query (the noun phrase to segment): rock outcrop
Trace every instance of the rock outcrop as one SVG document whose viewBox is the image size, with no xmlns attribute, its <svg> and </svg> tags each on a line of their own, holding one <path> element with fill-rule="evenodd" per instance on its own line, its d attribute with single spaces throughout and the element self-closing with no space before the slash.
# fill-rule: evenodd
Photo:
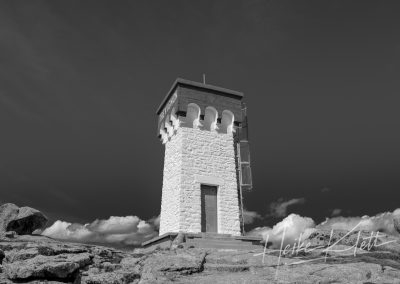
<svg viewBox="0 0 400 284">
<path fill-rule="evenodd" d="M 19 207 L 15 205 L 10 203 L 7 203 L 0 206 L 0 233 L 8 231 L 7 228 L 8 225 L 10 221 L 11 221 L 17 216 L 19 211 Z"/>
<path fill-rule="evenodd" d="M 393 222 L 395 230 L 399 233 L 400 233 L 400 216 L 396 216 L 393 218 Z"/>
<path fill-rule="evenodd" d="M 35 230 L 44 228 L 47 222 L 47 218 L 44 214 L 37 210 L 29 207 L 19 207 L 11 203 L 7 203 L 0 206 L 0 234 L 12 231 L 19 235 L 32 234 Z"/>
<path fill-rule="evenodd" d="M 16 235 L 12 238 L 0 237 L 0 283 L 84 283 L 88 284 L 159 283 L 400 283 L 400 245 L 399 240 L 382 234 L 375 246 L 369 250 L 359 248 L 362 244 L 357 232 L 345 236 L 340 232 L 333 236 L 336 241 L 340 240 L 334 248 L 342 252 L 331 252 L 327 254 L 324 250 L 329 243 L 330 233 L 318 230 L 305 241 L 310 243 L 309 252 L 296 254 L 290 253 L 279 256 L 279 252 L 269 249 L 264 252 L 262 247 L 258 250 L 228 250 L 185 248 L 144 250 L 138 249 L 128 252 L 99 246 L 60 242 L 43 236 Z M 369 237 L 369 232 L 360 232 L 360 237 Z M 354 247 L 357 247 L 357 252 L 354 256 Z"/>
</svg>

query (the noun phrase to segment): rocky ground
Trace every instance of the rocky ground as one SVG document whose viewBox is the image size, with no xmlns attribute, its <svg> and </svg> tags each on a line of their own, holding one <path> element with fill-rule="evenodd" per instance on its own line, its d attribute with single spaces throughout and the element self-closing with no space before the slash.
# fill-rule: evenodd
<svg viewBox="0 0 400 284">
<path fill-rule="evenodd" d="M 308 252 L 301 251 L 278 257 L 280 253 L 269 248 L 264 252 L 262 248 L 252 251 L 205 249 L 196 249 L 174 242 L 173 247 L 168 249 L 154 249 L 148 250 L 138 249 L 128 252 L 100 246 L 61 242 L 39 235 L 23 234 L 37 228 L 43 220 L 43 216 L 33 209 L 19 209 L 9 205 L 0 207 L 0 283 L 116 283 L 272 283 L 400 283 L 400 240 L 382 234 L 380 238 L 371 238 L 370 247 L 362 239 L 371 236 L 369 232 L 354 232 L 346 236 L 347 232 L 335 232 L 330 244 L 340 240 L 332 249 L 340 251 L 326 253 L 325 249 L 329 243 L 330 231 L 317 231 L 311 234 L 305 242 L 310 244 Z M 19 230 L 19 235 L 14 231 L 6 231 L 11 227 Z M 358 247 L 355 256 L 353 250 Z"/>
<path fill-rule="evenodd" d="M 400 283 L 400 246 L 399 242 L 389 244 L 370 251 L 362 250 L 353 255 L 354 249 L 346 252 L 332 254 L 326 261 L 318 258 L 326 256 L 322 248 L 306 254 L 281 258 L 278 265 L 278 253 L 268 249 L 263 260 L 262 247 L 257 251 L 243 251 L 185 248 L 145 251 L 139 249 L 131 252 L 125 252 L 106 247 L 60 242 L 46 237 L 29 235 L 19 236 L 9 235 L 0 237 L 0 283 L 149 283 L 315 283 Z M 318 232 L 309 238 L 314 246 L 318 246 L 330 237 L 323 232 Z M 335 248 L 338 249 L 351 248 L 356 240 L 356 235 L 352 235 Z"/>
</svg>

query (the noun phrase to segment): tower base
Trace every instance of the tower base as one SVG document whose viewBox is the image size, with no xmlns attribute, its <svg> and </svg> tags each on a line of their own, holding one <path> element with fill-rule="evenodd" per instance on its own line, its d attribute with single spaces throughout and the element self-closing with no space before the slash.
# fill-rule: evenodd
<svg viewBox="0 0 400 284">
<path fill-rule="evenodd" d="M 262 238 L 257 237 L 243 236 L 235 236 L 227 234 L 205 233 L 182 233 L 183 237 L 179 244 L 183 248 L 199 248 L 222 249 L 245 250 L 263 250 Z M 172 246 L 174 241 L 177 237 L 179 233 L 166 233 L 143 243 L 141 247 L 150 249 L 155 248 L 168 249 Z"/>
</svg>

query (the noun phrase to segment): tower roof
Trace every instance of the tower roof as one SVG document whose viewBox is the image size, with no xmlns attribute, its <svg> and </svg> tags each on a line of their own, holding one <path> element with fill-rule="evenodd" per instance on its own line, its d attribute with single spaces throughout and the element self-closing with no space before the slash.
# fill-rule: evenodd
<svg viewBox="0 0 400 284">
<path fill-rule="evenodd" d="M 164 98 L 162 102 L 158 108 L 156 114 L 159 115 L 163 108 L 178 86 L 188 86 L 206 91 L 208 90 L 219 94 L 223 96 L 234 97 L 240 100 L 241 99 L 243 98 L 243 93 L 241 92 L 228 89 L 221 87 L 211 85 L 184 79 L 180 78 L 177 78 L 173 84 L 169 91 Z"/>
</svg>

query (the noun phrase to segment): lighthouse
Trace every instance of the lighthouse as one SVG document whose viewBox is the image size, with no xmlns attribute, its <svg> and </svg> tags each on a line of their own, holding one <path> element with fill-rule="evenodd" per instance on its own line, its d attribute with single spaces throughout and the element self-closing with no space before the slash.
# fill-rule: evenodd
<svg viewBox="0 0 400 284">
<path fill-rule="evenodd" d="M 199 233 L 241 236 L 244 230 L 243 221 L 243 193 L 252 189 L 246 108 L 243 99 L 243 93 L 224 88 L 182 79 L 177 79 L 157 109 L 158 122 L 157 135 L 165 148 L 160 221 L 160 236 L 179 233 L 199 234 Z"/>
</svg>

